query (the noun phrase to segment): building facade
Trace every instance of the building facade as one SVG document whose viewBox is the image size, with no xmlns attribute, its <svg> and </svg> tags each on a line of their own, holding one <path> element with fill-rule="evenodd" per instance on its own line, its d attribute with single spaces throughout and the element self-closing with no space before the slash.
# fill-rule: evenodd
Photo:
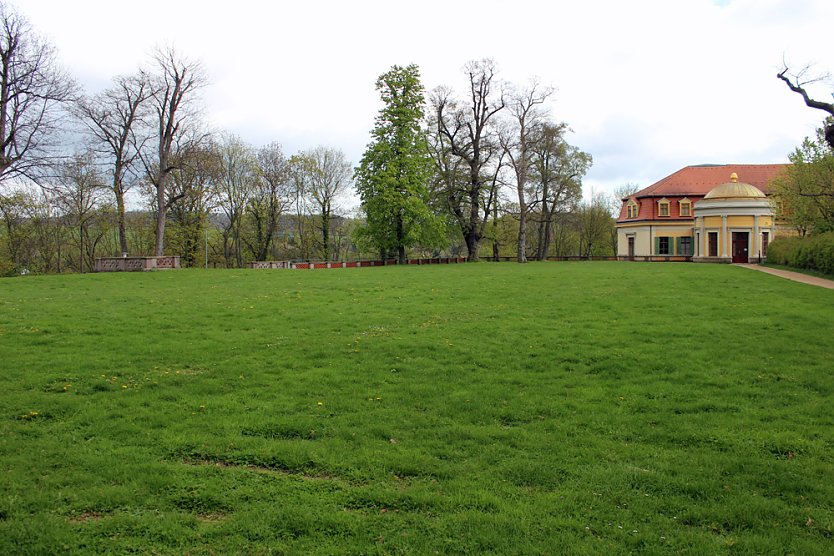
<svg viewBox="0 0 834 556">
<path fill-rule="evenodd" d="M 770 183 L 787 165 L 774 164 L 770 165 L 721 165 L 689 166 L 624 199 L 617 223 L 618 243 L 618 258 L 626 260 L 692 260 L 702 262 L 758 262 L 765 258 L 768 243 L 773 239 L 775 227 L 771 205 L 767 195 Z"/>
</svg>

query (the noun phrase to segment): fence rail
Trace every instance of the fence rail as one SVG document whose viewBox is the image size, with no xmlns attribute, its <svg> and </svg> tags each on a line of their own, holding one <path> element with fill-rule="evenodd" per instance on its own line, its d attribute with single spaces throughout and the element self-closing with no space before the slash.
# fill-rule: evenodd
<svg viewBox="0 0 834 556">
<path fill-rule="evenodd" d="M 608 256 L 565 256 L 561 257 L 547 257 L 543 260 L 550 261 L 614 261 L 619 260 L 618 257 Z M 517 260 L 517 256 L 501 256 L 499 257 L 485 256 L 480 259 L 492 262 L 498 261 L 501 262 L 514 262 Z M 530 261 L 535 261 L 539 259 L 529 258 Z"/>
<path fill-rule="evenodd" d="M 398 259 L 390 259 L 384 260 L 380 259 L 378 260 L 338 261 L 254 261 L 247 263 L 247 267 L 251 269 L 295 269 L 304 270 L 373 267 L 399 265 Z M 449 258 L 422 258 L 406 259 L 405 265 L 455 264 L 467 262 L 465 257 L 453 257 Z"/>
<path fill-rule="evenodd" d="M 247 267 L 253 269 L 311 269 L 351 268 L 387 266 L 400 264 L 395 258 L 386 260 L 368 260 L 333 262 L 317 261 L 254 261 L 247 263 Z M 688 262 L 692 260 L 692 256 L 674 255 L 653 255 L 651 256 L 636 256 L 632 257 L 624 256 L 577 256 L 547 257 L 545 261 L 558 262 L 581 261 L 624 261 L 647 262 Z M 417 258 L 407 259 L 405 265 L 452 264 L 463 263 L 467 261 L 467 257 L 448 257 L 446 258 Z M 481 260 L 491 262 L 513 262 L 517 261 L 517 256 L 502 256 L 498 257 L 484 256 Z"/>
</svg>

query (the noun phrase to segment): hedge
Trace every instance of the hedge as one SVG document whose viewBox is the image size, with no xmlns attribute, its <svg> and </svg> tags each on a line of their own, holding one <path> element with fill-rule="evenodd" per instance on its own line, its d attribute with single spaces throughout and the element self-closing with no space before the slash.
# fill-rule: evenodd
<svg viewBox="0 0 834 556">
<path fill-rule="evenodd" d="M 813 270 L 827 274 L 834 275 L 834 231 L 802 237 L 783 237 L 775 239 L 768 247 L 767 260 L 772 263 L 796 268 Z"/>
</svg>

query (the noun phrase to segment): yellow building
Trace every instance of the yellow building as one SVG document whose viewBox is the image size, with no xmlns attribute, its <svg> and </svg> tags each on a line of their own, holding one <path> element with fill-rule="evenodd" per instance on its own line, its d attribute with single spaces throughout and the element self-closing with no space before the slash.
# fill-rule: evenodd
<svg viewBox="0 0 834 556">
<path fill-rule="evenodd" d="M 730 177 L 730 182 L 715 187 L 694 205 L 694 228 L 695 248 L 692 260 L 699 262 L 728 262 L 737 263 L 760 262 L 765 259 L 769 242 L 773 239 L 774 219 L 771 204 L 763 192 L 751 184 L 739 183 L 737 174 L 733 173 Z"/>
<path fill-rule="evenodd" d="M 618 247 L 617 256 L 623 260 L 725 262 L 757 262 L 763 260 L 775 229 L 772 209 L 767 194 L 770 182 L 788 165 L 774 164 L 770 165 L 713 165 L 689 166 L 622 200 L 623 204 L 617 221 Z"/>
</svg>

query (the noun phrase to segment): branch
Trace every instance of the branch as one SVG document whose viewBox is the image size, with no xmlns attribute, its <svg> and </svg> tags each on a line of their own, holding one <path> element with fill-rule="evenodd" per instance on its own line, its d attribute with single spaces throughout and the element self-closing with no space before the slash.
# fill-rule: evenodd
<svg viewBox="0 0 834 556">
<path fill-rule="evenodd" d="M 777 77 L 786 83 L 790 90 L 801 95 L 806 105 L 809 107 L 822 110 L 834 116 L 834 103 L 826 103 L 812 99 L 809 96 L 798 80 L 794 84 L 786 74 L 789 68 L 785 67 L 781 72 L 777 74 Z"/>
</svg>

